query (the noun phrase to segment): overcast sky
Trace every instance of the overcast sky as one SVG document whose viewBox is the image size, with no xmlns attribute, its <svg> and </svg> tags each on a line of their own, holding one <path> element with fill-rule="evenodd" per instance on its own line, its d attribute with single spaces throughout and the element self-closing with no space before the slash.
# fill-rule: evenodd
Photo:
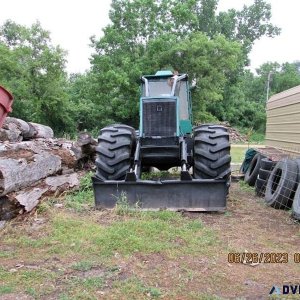
<svg viewBox="0 0 300 300">
<path fill-rule="evenodd" d="M 89 68 L 89 58 L 92 50 L 89 46 L 89 37 L 93 35 L 100 36 L 102 32 L 102 28 L 108 24 L 109 20 L 108 14 L 111 0 L 87 0 L 83 1 L 73 0 L 7 0 L 1 1 L 0 18 L 0 24 L 9 19 L 24 25 L 30 25 L 38 19 L 41 23 L 42 27 L 50 31 L 53 43 L 58 44 L 64 49 L 68 51 L 67 61 L 68 59 L 67 69 L 69 73 L 74 72 L 83 72 Z M 299 16 L 300 8 L 300 0 L 267 0 L 272 6 L 272 22 L 283 29 L 280 36 L 273 39 L 269 38 L 263 38 L 255 44 L 250 56 L 252 70 L 258 67 L 263 63 L 269 61 L 276 61 L 280 63 L 300 60 L 300 43 L 298 40 L 298 31 L 300 27 L 300 20 Z M 226 10 L 230 8 L 242 8 L 243 4 L 250 5 L 254 0 L 219 0 L 219 10 Z"/>
</svg>

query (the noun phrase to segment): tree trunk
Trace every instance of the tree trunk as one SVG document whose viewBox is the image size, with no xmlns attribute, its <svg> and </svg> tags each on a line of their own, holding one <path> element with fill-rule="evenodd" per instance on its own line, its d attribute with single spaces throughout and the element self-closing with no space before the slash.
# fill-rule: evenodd
<svg viewBox="0 0 300 300">
<path fill-rule="evenodd" d="M 34 154 L 30 152 L 22 150 L 18 152 L 21 153 L 20 158 L 14 158 L 0 157 L 0 191 L 1 195 L 5 195 L 10 192 L 19 190 L 25 187 L 27 187 L 33 184 L 39 180 L 53 174 L 56 174 L 61 168 L 61 159 L 56 155 L 51 154 L 46 152 L 42 152 L 38 154 Z"/>
<path fill-rule="evenodd" d="M 49 127 L 41 124 L 29 122 L 30 127 L 33 128 L 34 134 L 33 133 L 33 138 L 42 138 L 49 139 L 54 137 L 54 134 L 52 128 Z"/>
</svg>

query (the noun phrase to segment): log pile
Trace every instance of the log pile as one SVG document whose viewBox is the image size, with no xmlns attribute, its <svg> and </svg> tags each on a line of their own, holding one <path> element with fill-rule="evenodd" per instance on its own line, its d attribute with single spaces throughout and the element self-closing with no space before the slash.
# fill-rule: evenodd
<svg viewBox="0 0 300 300">
<path fill-rule="evenodd" d="M 80 170 L 93 166 L 93 162 L 95 153 L 96 141 L 87 132 L 79 133 L 77 142 L 64 139 L 55 139 L 53 136 L 53 131 L 50 127 L 13 118 L 7 118 L 3 126 L 0 130 L 0 220 L 7 220 L 19 214 L 33 210 L 39 202 L 42 197 L 60 193 L 66 190 L 79 186 L 79 178 L 82 173 Z"/>
<path fill-rule="evenodd" d="M 221 125 L 227 128 L 229 135 L 231 144 L 232 143 L 247 143 L 247 137 L 243 135 L 236 129 L 230 126 L 231 125 L 227 122 L 222 122 Z"/>
</svg>

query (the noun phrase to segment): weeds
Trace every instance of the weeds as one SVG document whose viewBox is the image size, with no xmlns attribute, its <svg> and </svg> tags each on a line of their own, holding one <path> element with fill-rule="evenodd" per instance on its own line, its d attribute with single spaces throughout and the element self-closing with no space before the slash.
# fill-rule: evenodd
<svg viewBox="0 0 300 300">
<path fill-rule="evenodd" d="M 139 213 L 140 213 L 140 209 L 138 201 L 134 206 L 132 206 L 130 205 L 126 193 L 122 191 L 119 197 L 116 197 L 117 201 L 116 200 L 115 212 L 117 215 L 124 216 L 133 216 Z"/>
<path fill-rule="evenodd" d="M 93 208 L 94 202 L 94 198 L 92 189 L 92 185 L 91 178 L 93 174 L 92 172 L 89 172 L 82 177 L 80 181 L 80 185 L 79 190 L 69 193 L 66 197 L 66 207 L 74 209 L 76 212 L 80 212 L 91 209 L 92 206 Z"/>
<path fill-rule="evenodd" d="M 146 172 L 142 173 L 141 178 L 143 180 L 162 180 L 178 178 L 179 176 L 179 174 L 175 173 L 176 172 L 171 173 L 167 171 L 158 171 L 156 172 Z"/>
<path fill-rule="evenodd" d="M 80 261 L 82 262 L 78 262 L 73 265 L 72 266 L 73 269 L 79 271 L 87 271 L 92 269 L 93 265 L 93 263 L 89 261 Z"/>
<path fill-rule="evenodd" d="M 118 281 L 114 283 L 113 287 L 119 291 L 121 295 L 126 297 L 126 299 L 145 299 L 140 297 L 142 293 L 147 298 L 151 297 L 152 298 L 159 298 L 162 294 L 161 290 L 155 287 L 150 287 L 148 286 L 143 282 L 139 279 L 135 277 L 133 277 L 123 281 Z"/>
<path fill-rule="evenodd" d="M 250 192 L 254 193 L 254 187 L 249 186 L 245 181 L 241 181 L 239 182 L 240 188 L 241 190 L 246 192 Z"/>
<path fill-rule="evenodd" d="M 3 285 L 5 286 L 0 286 L 0 296 L 6 294 L 12 293 L 14 290 L 14 288 L 12 286 L 8 285 Z"/>
</svg>

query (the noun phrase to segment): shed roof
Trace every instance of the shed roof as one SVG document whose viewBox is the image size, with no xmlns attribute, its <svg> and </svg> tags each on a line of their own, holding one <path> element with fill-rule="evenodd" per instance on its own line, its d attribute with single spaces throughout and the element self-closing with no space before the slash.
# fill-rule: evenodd
<svg viewBox="0 0 300 300">
<path fill-rule="evenodd" d="M 277 107 L 281 107 L 283 106 L 295 104 L 300 102 L 300 85 L 294 87 L 277 94 L 274 95 L 270 97 L 267 103 L 267 110 L 269 109 L 273 109 Z"/>
<path fill-rule="evenodd" d="M 279 100 L 283 98 L 285 98 L 292 95 L 300 93 L 300 85 L 294 87 L 279 93 L 273 95 L 269 98 L 268 102 L 271 102 Z"/>
</svg>

